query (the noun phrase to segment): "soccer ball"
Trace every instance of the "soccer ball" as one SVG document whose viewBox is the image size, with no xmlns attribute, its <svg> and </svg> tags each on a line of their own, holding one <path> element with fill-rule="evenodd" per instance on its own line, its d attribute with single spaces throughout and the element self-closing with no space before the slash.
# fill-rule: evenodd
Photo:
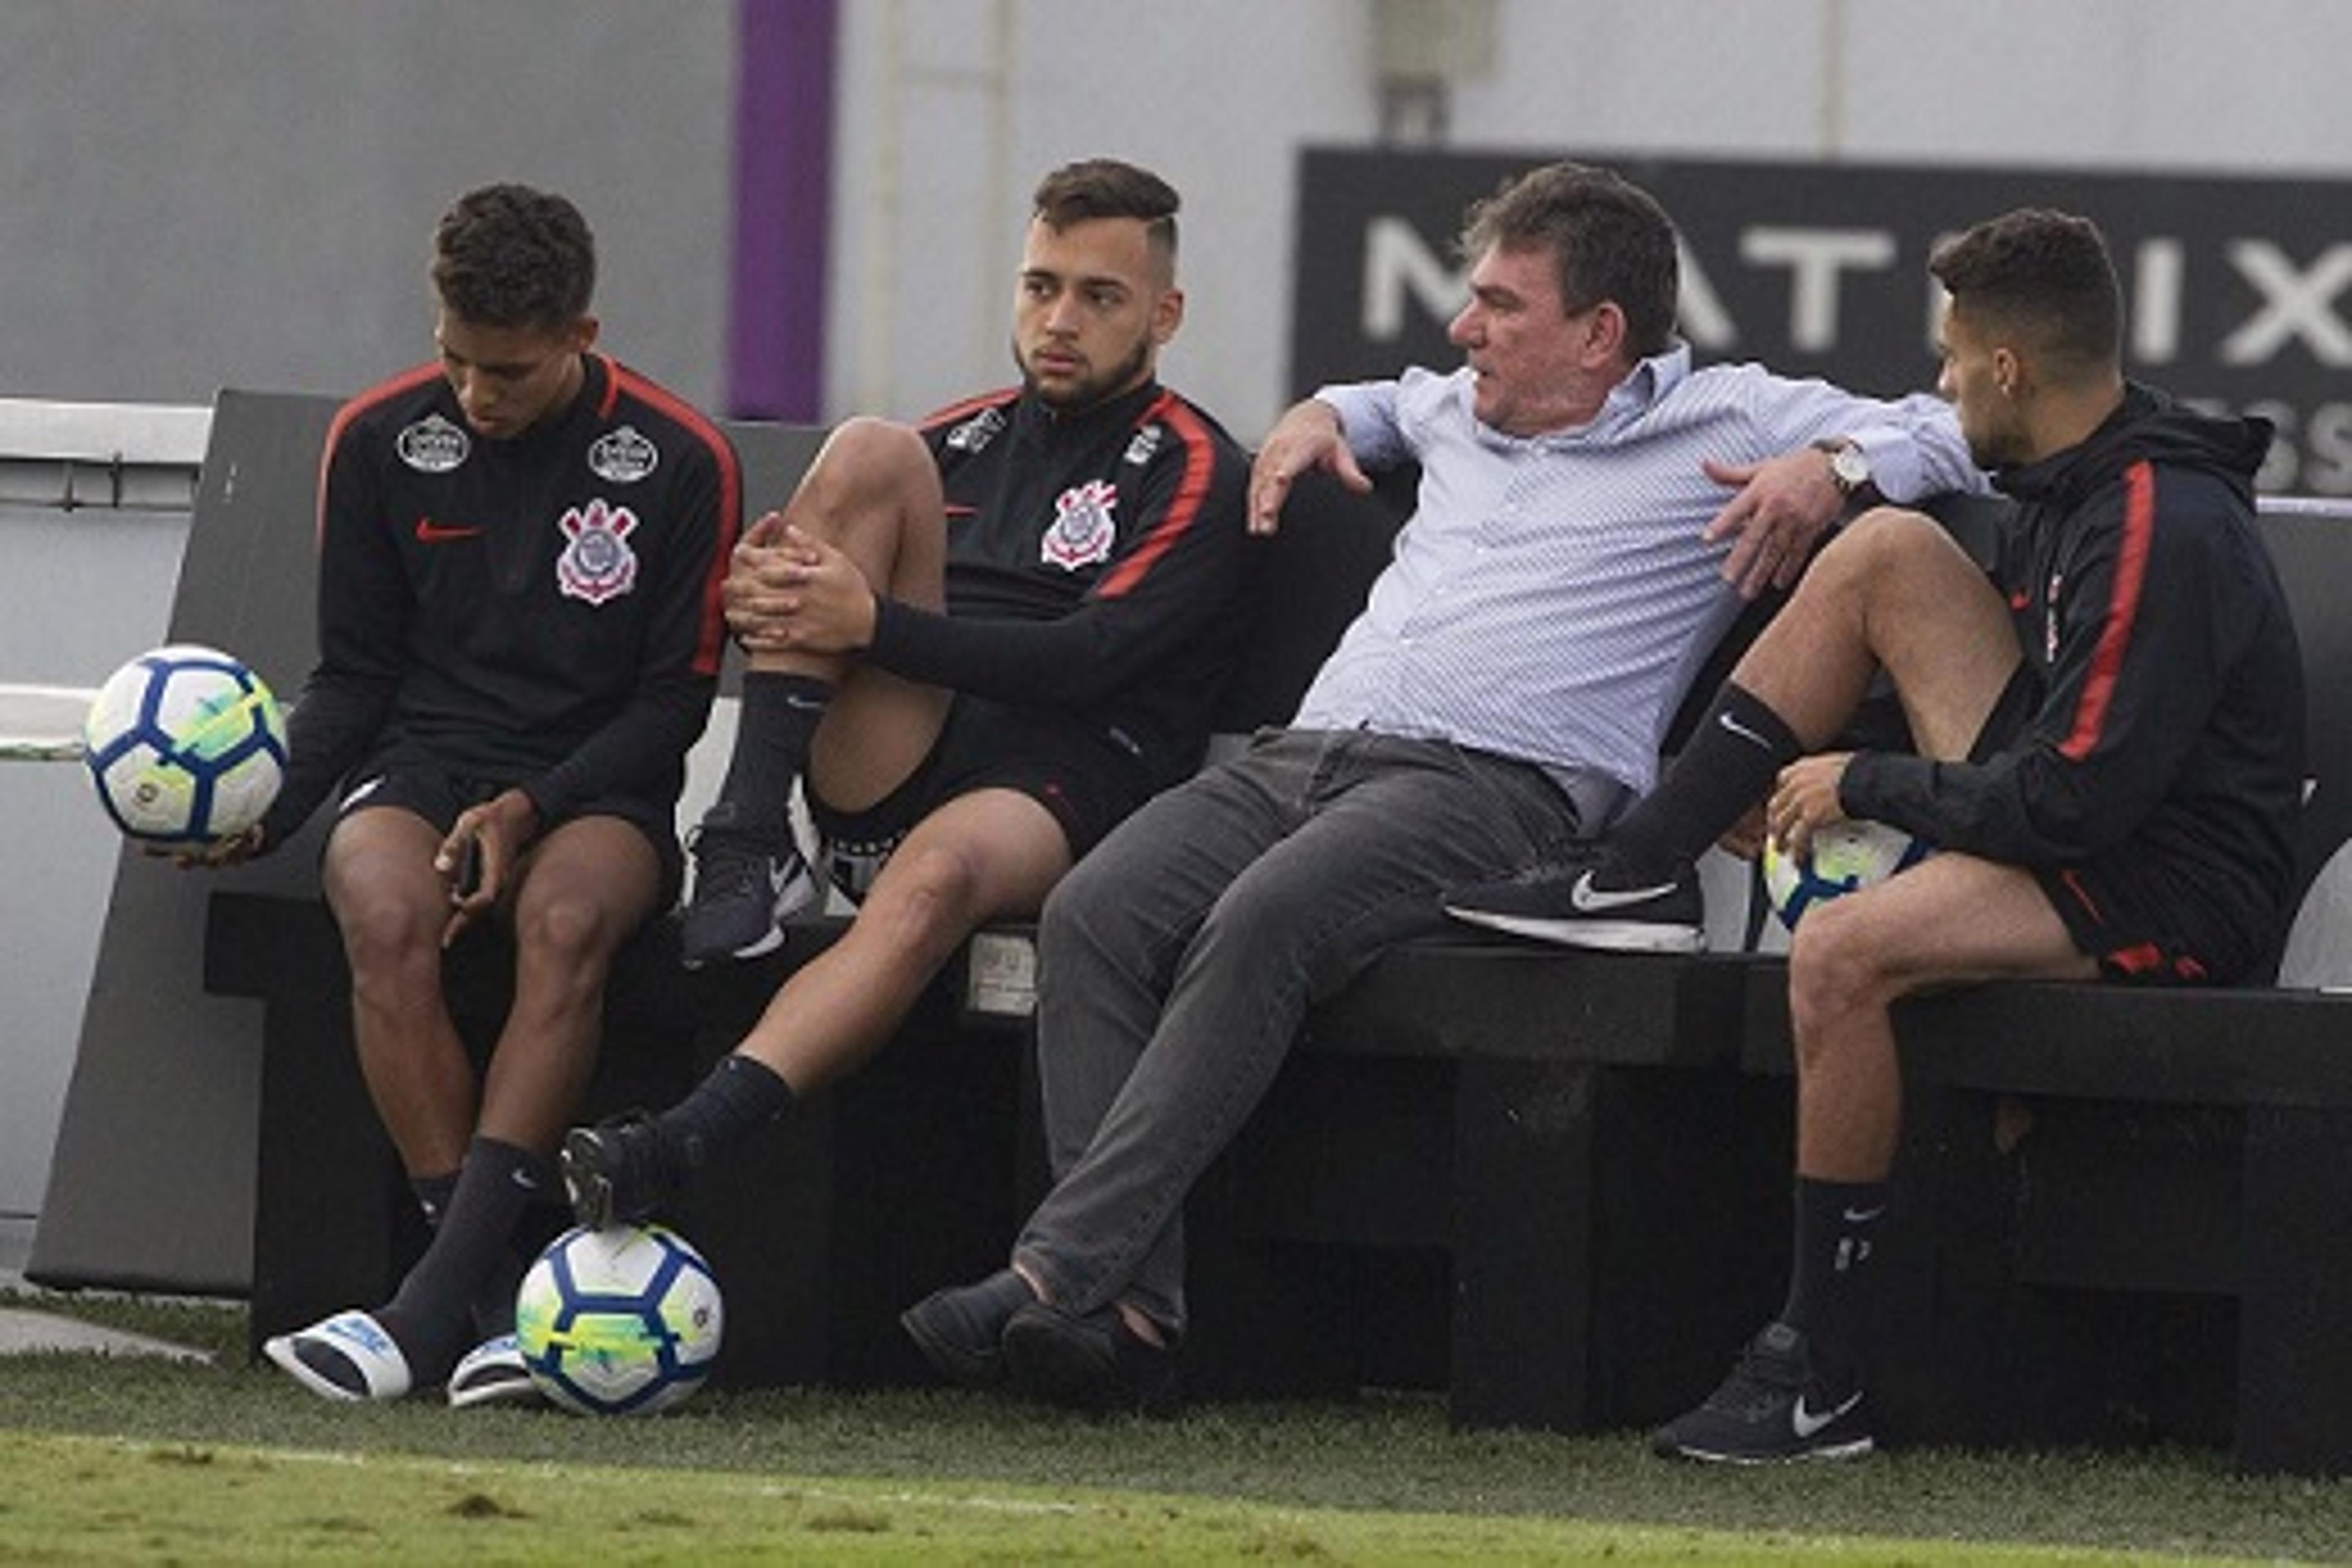
<svg viewBox="0 0 2352 1568">
<path fill-rule="evenodd" d="M 285 726 L 278 704 L 262 680 L 236 657 L 207 647 L 181 643 L 142 653 L 113 672 L 100 689 L 84 721 L 83 752 L 102 805 L 122 833 L 136 839 L 168 845 L 200 845 L 236 837 L 259 819 L 278 793 L 287 758 Z"/>
<path fill-rule="evenodd" d="M 685 1239 L 663 1226 L 570 1229 L 549 1245 L 525 1275 L 516 1301 L 518 1347 L 533 1381 L 555 1404 L 579 1414 L 649 1414 L 679 1403 L 703 1383 L 720 1348 L 723 1310 L 719 1289 L 705 1260 Z"/>
<path fill-rule="evenodd" d="M 1777 841 L 1768 838 L 1763 856 L 1763 880 L 1769 902 L 1785 926 L 1793 931 L 1805 910 L 1816 903 L 1884 880 L 1927 858 L 1933 847 L 1903 830 L 1874 821 L 1846 819 L 1813 832 L 1803 857 L 1788 857 Z"/>
</svg>

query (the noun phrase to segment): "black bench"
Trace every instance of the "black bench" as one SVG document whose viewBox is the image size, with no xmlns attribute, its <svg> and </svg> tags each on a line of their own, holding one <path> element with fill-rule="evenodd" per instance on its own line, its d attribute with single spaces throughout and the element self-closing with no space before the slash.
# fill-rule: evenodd
<svg viewBox="0 0 2352 1568">
<path fill-rule="evenodd" d="M 1589 1429 L 1658 1420 L 1702 1395 L 1782 1288 L 1791 1122 L 1780 966 L 1753 953 L 1642 959 L 1551 951 L 1462 936 L 1401 949 L 1315 1015 L 1265 1106 L 1188 1207 L 1196 1312 L 1187 1377 L 1204 1394 L 1339 1392 L 1370 1381 L 1444 1386 L 1458 1423 Z M 1901 1021 L 1913 1096 L 1900 1170 L 1908 1223 L 1889 1249 L 1889 1368 L 1878 1402 L 1891 1436 L 1934 1439 L 2168 1435 L 2226 1442 L 2251 1468 L 2352 1470 L 2352 1352 L 2326 1342 L 2352 1288 L 2352 1245 L 2336 1235 L 2347 1095 L 2328 1041 L 2338 1001 L 2312 993 L 2002 986 L 1906 1007 Z M 879 1383 L 919 1375 L 894 1313 L 929 1288 L 991 1268 L 1043 1180 L 1021 1004 L 1023 933 L 988 931 L 935 987 L 895 1046 L 704 1184 L 675 1218 L 717 1263 L 730 1301 L 728 1381 Z M 257 1338 L 385 1289 L 416 1241 L 391 1162 L 350 1159 L 376 1131 L 352 1068 L 341 956 L 314 901 L 215 894 L 206 987 L 267 1003 L 252 1331 Z M 1262 560 L 1262 637 L 1227 715 L 1233 729 L 1281 720 L 1384 558 L 1401 497 L 1366 504 L 1313 486 Z M 787 973 L 837 935 L 838 921 L 813 921 L 762 963 L 689 976 L 650 935 L 617 976 L 593 1110 L 667 1098 L 730 1045 Z M 2352 626 L 2335 580 L 2352 581 L 2350 511 L 2267 505 L 2263 528 L 2285 566 L 2312 671 L 2315 758 L 2308 871 L 2344 839 L 2352 721 L 2334 701 Z M 2089 1378 L 2074 1360 L 2124 1361 L 2176 1362 L 2177 1408 L 2155 1408 L 2143 1368 Z M 474 1032 L 502 1005 L 496 963 L 452 981 Z M 2188 1306 L 2114 1334 L 2138 1300 Z M 2018 1096 L 2032 1096 L 2032 1131 L 2013 1142 Z M 2105 1400 L 2090 1420 L 2066 1400 Z"/>
</svg>

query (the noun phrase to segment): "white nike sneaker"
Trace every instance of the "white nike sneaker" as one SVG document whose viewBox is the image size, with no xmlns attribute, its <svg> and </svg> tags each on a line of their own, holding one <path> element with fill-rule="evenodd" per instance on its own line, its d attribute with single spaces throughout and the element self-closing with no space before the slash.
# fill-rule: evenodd
<svg viewBox="0 0 2352 1568">
<path fill-rule="evenodd" d="M 1489 929 L 1567 946 L 1621 952 L 1693 953 L 1705 948 L 1704 910 L 1696 870 L 1687 867 L 1673 879 L 1647 885 L 1628 886 L 1605 858 L 1540 866 L 1510 879 L 1455 890 L 1447 896 L 1443 906 L 1453 918 Z"/>
<path fill-rule="evenodd" d="M 1663 1456 L 1735 1464 L 1763 1464 L 1811 1458 L 1851 1458 L 1868 1455 L 1874 1447 L 1858 1377 L 1850 1368 L 1841 1376 L 1830 1376 L 1806 1335 L 1783 1322 L 1769 1323 L 1748 1346 L 1729 1376 L 1700 1406 L 1660 1428 L 1653 1436 L 1653 1450 Z"/>
</svg>

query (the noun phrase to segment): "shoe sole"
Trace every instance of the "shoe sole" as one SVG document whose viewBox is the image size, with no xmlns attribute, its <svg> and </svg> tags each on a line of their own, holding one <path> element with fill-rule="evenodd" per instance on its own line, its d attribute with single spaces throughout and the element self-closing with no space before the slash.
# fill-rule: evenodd
<svg viewBox="0 0 2352 1568">
<path fill-rule="evenodd" d="M 1628 952 L 1693 953 L 1706 949 L 1705 933 L 1696 927 L 1630 921 L 1562 920 L 1473 910 L 1448 905 L 1444 912 L 1466 923 L 1554 944 L 1587 950 Z"/>
<path fill-rule="evenodd" d="M 460 1388 L 452 1385 L 447 1392 L 447 1402 L 452 1408 L 477 1408 L 492 1405 L 533 1405 L 549 1403 L 542 1390 L 527 1373 L 518 1376 L 502 1375 L 496 1379 Z"/>
<path fill-rule="evenodd" d="M 780 949 L 787 938 L 780 922 L 771 924 L 767 931 L 758 940 L 746 945 L 709 953 L 689 955 L 681 952 L 681 964 L 688 970 L 698 970 L 711 965 L 759 958 Z"/>
<path fill-rule="evenodd" d="M 1097 1352 L 1095 1346 L 1072 1336 L 1024 1321 L 1008 1323 L 1001 1348 L 1008 1381 L 1016 1391 L 1052 1405 L 1098 1414 L 1138 1408 L 1140 1401 L 1119 1377 L 1116 1361 Z"/>
<path fill-rule="evenodd" d="M 265 1355 L 308 1391 L 323 1398 L 341 1403 L 362 1403 L 363 1396 L 319 1373 L 300 1359 L 295 1349 L 293 1335 L 280 1335 L 267 1340 L 263 1347 Z"/>
<path fill-rule="evenodd" d="M 573 1135 L 568 1135 L 557 1159 L 574 1220 L 585 1230 L 599 1231 L 613 1227 L 612 1185 L 607 1178 L 589 1163 L 592 1156 L 574 1146 Z"/>
<path fill-rule="evenodd" d="M 1838 1443 L 1777 1453 L 1744 1454 L 1706 1449 L 1671 1443 L 1654 1445 L 1653 1451 L 1661 1457 L 1709 1464 L 1754 1467 L 1819 1460 L 1829 1461 L 1851 1460 L 1866 1457 L 1874 1452 L 1874 1441 L 1867 1436 Z"/>
</svg>

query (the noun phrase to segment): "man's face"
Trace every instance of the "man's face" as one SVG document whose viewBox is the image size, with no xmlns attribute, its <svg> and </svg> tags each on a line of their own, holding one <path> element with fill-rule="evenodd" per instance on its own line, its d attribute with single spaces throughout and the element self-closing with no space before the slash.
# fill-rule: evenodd
<svg viewBox="0 0 2352 1568">
<path fill-rule="evenodd" d="M 1138 386 L 1153 374 L 1158 349 L 1172 336 L 1181 318 L 1181 295 L 1167 279 L 1165 264 L 1153 256 L 1145 223 L 1135 218 L 1083 219 L 1058 230 L 1039 219 L 1030 223 L 1018 281 L 1013 321 L 1013 352 L 1026 386 L 1046 405 L 1066 412 L 1083 409 Z"/>
<path fill-rule="evenodd" d="M 1595 307 L 1570 311 L 1561 299 L 1554 258 L 1541 247 L 1490 248 L 1478 258 L 1470 276 L 1471 299 L 1448 326 L 1449 340 L 1463 350 L 1475 374 L 1474 414 L 1484 423 L 1508 435 L 1529 436 L 1589 422 L 1615 376 L 1600 373 L 1591 330 Z"/>
<path fill-rule="evenodd" d="M 442 308 L 436 315 L 436 334 L 444 372 L 473 431 L 488 439 L 507 439 L 521 435 L 550 412 L 565 405 L 579 388 L 583 374 L 578 356 L 593 343 L 596 331 L 595 319 L 586 316 L 561 329 L 495 326 L 468 321 Z"/>
<path fill-rule="evenodd" d="M 1953 404 L 1957 419 L 1974 462 L 1981 468 L 1992 469 L 2024 460 L 2028 453 L 2018 401 L 2004 390 L 2004 379 L 2015 376 L 2015 359 L 2009 350 L 1997 347 L 1985 329 L 1958 308 L 1945 310 L 1937 333 L 1940 362 L 1937 390 Z"/>
</svg>

